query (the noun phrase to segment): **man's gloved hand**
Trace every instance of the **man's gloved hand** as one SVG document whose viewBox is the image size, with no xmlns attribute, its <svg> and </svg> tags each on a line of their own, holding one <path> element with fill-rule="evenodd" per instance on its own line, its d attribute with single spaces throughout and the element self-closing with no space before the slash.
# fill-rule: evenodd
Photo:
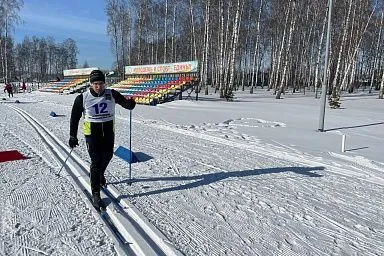
<svg viewBox="0 0 384 256">
<path fill-rule="evenodd" d="M 135 108 L 136 104 L 135 100 L 132 98 L 128 98 L 128 100 L 127 109 L 132 110 Z"/>
<path fill-rule="evenodd" d="M 78 143 L 78 139 L 76 137 L 70 136 L 69 143 L 70 148 L 73 148 L 79 145 Z"/>
</svg>

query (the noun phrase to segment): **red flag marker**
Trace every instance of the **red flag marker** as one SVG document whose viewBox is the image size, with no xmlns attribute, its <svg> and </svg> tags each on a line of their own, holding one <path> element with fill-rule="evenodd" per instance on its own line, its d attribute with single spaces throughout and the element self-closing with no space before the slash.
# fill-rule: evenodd
<svg viewBox="0 0 384 256">
<path fill-rule="evenodd" d="M 10 161 L 21 160 L 26 159 L 26 157 L 22 155 L 19 151 L 15 150 L 11 150 L 13 151 L 0 151 L 0 162 L 5 162 Z"/>
</svg>

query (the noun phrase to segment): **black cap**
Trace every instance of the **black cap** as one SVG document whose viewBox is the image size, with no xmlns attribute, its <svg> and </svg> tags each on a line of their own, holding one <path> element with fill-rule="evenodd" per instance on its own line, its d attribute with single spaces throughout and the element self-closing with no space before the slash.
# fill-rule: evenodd
<svg viewBox="0 0 384 256">
<path fill-rule="evenodd" d="M 103 73 L 101 72 L 103 71 L 97 70 L 93 70 L 90 74 L 90 83 L 92 83 L 97 81 L 101 81 L 105 83 L 105 77 Z"/>
</svg>

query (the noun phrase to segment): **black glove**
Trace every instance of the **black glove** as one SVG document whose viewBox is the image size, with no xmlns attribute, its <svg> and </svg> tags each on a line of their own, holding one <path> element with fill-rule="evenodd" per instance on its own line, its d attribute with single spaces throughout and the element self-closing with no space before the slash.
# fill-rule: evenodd
<svg viewBox="0 0 384 256">
<path fill-rule="evenodd" d="M 135 108 L 136 104 L 135 100 L 132 98 L 128 98 L 127 107 L 127 109 L 132 110 Z"/>
<path fill-rule="evenodd" d="M 78 143 L 78 139 L 75 137 L 71 136 L 69 140 L 69 144 L 70 148 L 73 148 L 79 145 Z"/>
</svg>

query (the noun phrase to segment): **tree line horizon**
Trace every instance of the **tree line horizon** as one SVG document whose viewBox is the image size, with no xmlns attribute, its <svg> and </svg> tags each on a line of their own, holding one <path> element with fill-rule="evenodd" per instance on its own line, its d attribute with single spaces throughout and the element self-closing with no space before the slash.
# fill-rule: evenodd
<svg viewBox="0 0 384 256">
<path fill-rule="evenodd" d="M 210 87 L 214 87 L 221 97 L 229 97 L 237 90 L 248 90 L 252 94 L 256 86 L 261 86 L 274 91 L 277 99 L 289 88 L 295 91 L 307 88 L 317 92 L 323 83 L 324 61 L 327 27 L 328 0 L 190 0 L 105 0 L 105 10 L 107 21 L 107 30 L 111 43 L 111 50 L 115 57 L 113 69 L 122 75 L 125 66 L 168 63 L 199 60 L 200 90 L 207 94 Z M 344 1 L 333 1 L 331 23 L 331 40 L 326 84 L 329 92 L 339 94 L 344 90 L 351 91 L 363 84 L 369 87 L 369 91 L 379 90 L 379 97 L 383 98 L 384 62 L 384 0 L 346 0 Z M 4 15 L 4 3 L 0 9 L 0 55 L 1 61 L 0 78 L 6 74 L 14 74 L 21 70 L 28 72 L 35 71 L 46 74 L 54 73 L 56 68 L 76 68 L 78 51 L 74 40 L 69 38 L 64 43 L 54 43 L 58 55 L 49 60 L 47 51 L 38 58 L 31 58 L 24 68 L 20 63 L 21 49 L 26 50 L 48 42 L 52 45 L 52 40 L 34 38 L 20 44 L 12 45 L 12 38 L 6 27 L 18 25 L 18 12 L 22 5 L 22 0 L 2 0 L 12 4 L 13 8 L 7 8 L 8 15 Z"/>
</svg>

